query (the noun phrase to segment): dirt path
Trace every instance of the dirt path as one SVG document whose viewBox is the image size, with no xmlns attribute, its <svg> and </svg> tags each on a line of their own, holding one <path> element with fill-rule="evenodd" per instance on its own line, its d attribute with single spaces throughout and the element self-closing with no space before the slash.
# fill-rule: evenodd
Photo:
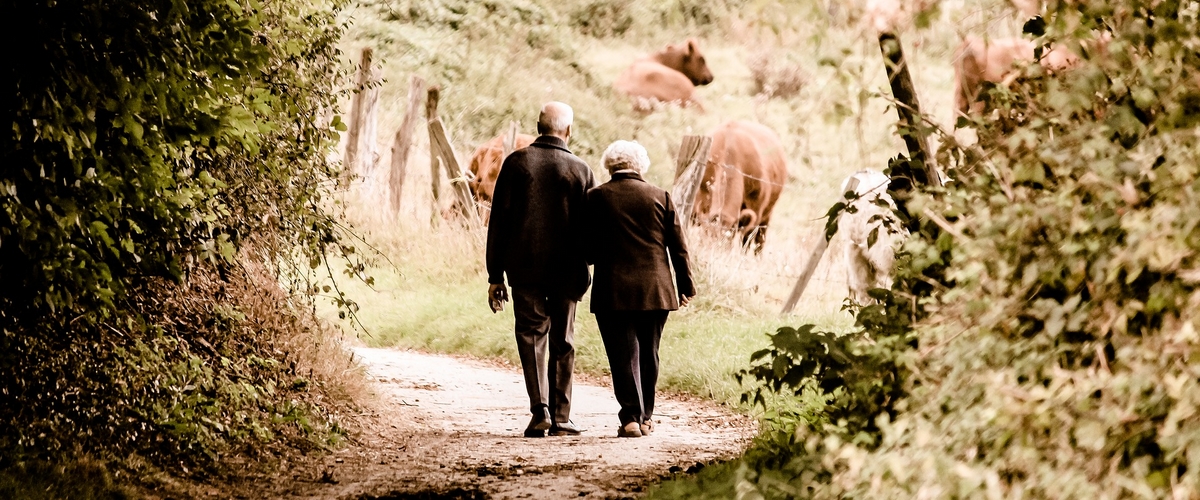
<svg viewBox="0 0 1200 500">
<path fill-rule="evenodd" d="M 466 359 L 407 351 L 359 347 L 353 350 L 377 384 L 378 410 L 365 418 L 365 428 L 356 445 L 309 463 L 281 464 L 279 475 L 256 484 L 270 484 L 265 491 L 242 490 L 241 494 L 254 497 L 342 499 L 475 498 L 619 498 L 637 496 L 648 484 L 678 472 L 696 471 L 697 465 L 733 457 L 744 448 L 754 429 L 750 421 L 708 401 L 663 397 L 656 412 L 657 428 L 652 437 L 616 438 L 618 408 L 610 388 L 575 382 L 572 420 L 586 430 L 580 437 L 522 438 L 521 433 L 528 421 L 527 400 L 519 370 Z"/>
</svg>

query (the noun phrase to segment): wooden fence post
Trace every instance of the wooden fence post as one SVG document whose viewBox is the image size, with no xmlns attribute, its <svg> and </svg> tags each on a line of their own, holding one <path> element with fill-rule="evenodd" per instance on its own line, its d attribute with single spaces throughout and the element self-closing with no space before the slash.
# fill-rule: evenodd
<svg viewBox="0 0 1200 500">
<path fill-rule="evenodd" d="M 934 158 L 929 149 L 927 135 L 919 123 L 920 106 L 899 38 L 893 32 L 881 32 L 878 38 L 881 52 L 885 59 L 885 68 L 893 96 L 898 103 L 896 107 L 899 119 L 899 130 L 909 152 L 910 161 L 919 163 L 922 168 L 916 171 L 907 165 L 902 166 L 898 173 L 894 167 L 892 174 L 893 179 L 889 187 L 892 196 L 899 202 L 907 198 L 906 193 L 916 184 L 940 186 L 940 177 L 937 173 Z"/>
<path fill-rule="evenodd" d="M 440 180 L 438 175 L 439 163 L 444 166 L 445 174 L 451 183 L 451 187 L 456 197 L 462 215 L 467 221 L 469 227 L 476 228 L 481 225 L 474 202 L 467 185 L 467 174 L 463 172 L 458 162 L 457 157 L 449 141 L 443 125 L 437 114 L 437 109 L 439 89 L 436 85 L 429 88 L 426 110 L 430 137 L 432 178 L 435 207 L 435 217 L 438 198 L 438 187 Z"/>
<path fill-rule="evenodd" d="M 414 131 L 419 114 L 419 107 L 422 97 L 425 92 L 425 81 L 417 75 L 413 75 L 410 81 L 410 86 L 408 96 L 408 106 L 401 126 L 396 132 L 391 152 L 391 168 L 389 181 L 390 189 L 390 213 L 399 214 L 403 187 L 405 181 L 408 157 L 412 144 Z"/>
<path fill-rule="evenodd" d="M 510 121 L 510 129 L 503 142 L 503 154 L 501 161 L 514 151 L 516 148 L 518 132 L 518 123 L 515 121 Z"/>
<path fill-rule="evenodd" d="M 378 87 L 370 84 L 378 78 L 378 71 L 374 66 L 372 47 L 364 47 L 362 51 L 361 62 L 357 72 L 356 92 L 352 98 L 350 121 L 348 125 L 344 163 L 346 170 L 364 177 L 372 171 L 376 162 L 375 133 L 375 120 L 379 91 Z M 367 163 L 363 163 L 363 157 Z"/>
<path fill-rule="evenodd" d="M 440 184 L 441 180 L 440 165 L 440 158 L 436 151 L 436 141 L 434 137 L 432 124 L 435 120 L 439 120 L 436 113 L 440 91 L 439 87 L 435 85 L 428 88 L 426 104 L 426 117 L 429 130 L 431 154 L 430 153 L 431 169 L 431 188 L 433 208 L 433 216 L 435 220 L 439 216 L 438 209 L 440 198 Z"/>
<path fill-rule="evenodd" d="M 681 224 L 688 225 L 694 209 L 695 199 L 704 175 L 708 156 L 712 141 L 712 137 L 690 135 L 683 138 L 677 158 L 675 180 L 672 191 L 672 196 L 675 200 L 676 210 Z"/>
<path fill-rule="evenodd" d="M 829 244 L 832 235 L 825 235 L 825 228 L 822 228 L 816 245 L 812 250 L 799 277 L 782 309 L 781 314 L 787 314 L 792 311 L 804 292 Z M 855 191 L 859 183 L 858 177 L 851 177 L 847 183 L 846 192 Z M 838 218 L 836 223 L 840 223 L 841 213 Z M 842 195 L 844 200 L 844 191 Z"/>
</svg>

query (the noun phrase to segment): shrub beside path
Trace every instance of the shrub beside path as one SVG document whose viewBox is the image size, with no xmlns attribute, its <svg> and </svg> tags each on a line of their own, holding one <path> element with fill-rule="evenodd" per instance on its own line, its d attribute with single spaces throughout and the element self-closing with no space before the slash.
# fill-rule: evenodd
<svg viewBox="0 0 1200 500">
<path fill-rule="evenodd" d="M 282 464 L 275 477 L 248 477 L 235 494 L 253 497 L 388 499 L 419 498 L 618 498 L 637 496 L 647 485 L 677 473 L 693 472 L 711 461 L 733 458 L 743 451 L 755 430 L 753 421 L 711 401 L 660 394 L 654 435 L 641 438 L 616 438 L 618 406 L 609 387 L 576 379 L 572 419 L 586 431 L 579 437 L 521 438 L 529 417 L 520 369 L 476 360 L 391 349 L 356 347 L 353 352 L 367 370 L 378 396 L 373 410 L 362 417 L 361 434 L 353 436 L 355 444 L 305 463 Z"/>
</svg>

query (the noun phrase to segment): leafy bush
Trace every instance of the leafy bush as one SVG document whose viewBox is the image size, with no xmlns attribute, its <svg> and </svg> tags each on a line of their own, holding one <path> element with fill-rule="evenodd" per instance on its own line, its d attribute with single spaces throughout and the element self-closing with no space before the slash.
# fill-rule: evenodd
<svg viewBox="0 0 1200 500">
<path fill-rule="evenodd" d="M 721 2 L 697 0 L 665 0 L 649 4 L 655 13 L 660 25 L 673 26 L 689 26 L 698 27 L 714 25 L 717 21 L 719 13 L 723 12 L 723 7 L 727 7 L 726 2 Z"/>
<path fill-rule="evenodd" d="M 313 76 L 334 71 L 330 45 L 337 32 L 326 33 L 330 15 L 272 3 L 259 12 L 247 12 L 236 4 L 216 3 L 183 6 L 118 4 L 26 6 L 14 15 L 38 27 L 13 50 L 22 55 L 13 59 L 9 78 L 15 90 L 7 107 L 14 124 L 3 142 L 5 169 L 0 200 L 5 208 L 0 223 L 0 271 L 9 283 L 0 294 L 0 308 L 8 321 L 29 313 L 60 314 L 62 310 L 87 311 L 88 317 L 104 318 L 134 275 L 183 276 L 186 267 L 201 261 L 230 262 L 237 247 L 258 228 L 289 224 L 299 226 L 277 234 L 307 238 L 315 244 L 321 236 L 292 209 L 315 201 L 311 195 L 291 196 L 287 189 L 309 194 L 333 171 L 317 153 L 331 136 L 311 124 L 319 109 L 332 103 L 333 95 L 309 84 Z M 248 187 L 265 188 L 249 196 Z M 302 16 L 312 15 L 310 27 Z"/>
<path fill-rule="evenodd" d="M 337 133 L 317 120 L 335 106 L 340 72 L 334 45 L 342 30 L 335 17 L 339 2 L 84 2 L 24 3 L 8 14 L 31 29 L 17 39 L 6 72 L 5 112 L 14 122 L 0 138 L 0 277 L 0 416 L 0 467 L 24 456 L 55 457 L 86 449 L 102 458 L 142 455 L 158 463 L 211 464 L 218 454 L 246 443 L 288 437 L 290 442 L 320 445 L 340 432 L 329 417 L 322 383 L 309 383 L 317 340 L 302 296 L 281 292 L 279 278 L 302 278 L 322 264 L 325 253 L 353 251 L 340 243 L 340 227 L 328 211 L 325 193 L 337 182 L 339 168 L 325 159 Z"/>
<path fill-rule="evenodd" d="M 796 62 L 787 60 L 784 55 L 764 51 L 757 54 L 749 61 L 748 65 L 751 72 L 753 94 L 774 98 L 789 98 L 799 94 L 810 79 L 801 66 Z"/>
<path fill-rule="evenodd" d="M 598 38 L 622 35 L 632 27 L 634 20 L 631 10 L 633 6 L 631 1 L 617 1 L 597 0 L 581 6 L 571 14 L 571 23 L 580 33 Z"/>
<path fill-rule="evenodd" d="M 944 158 L 954 159 L 953 182 L 944 191 L 916 193 L 906 207 L 927 226 L 907 243 L 898 271 L 902 278 L 888 294 L 875 292 L 882 303 L 859 311 L 884 322 L 865 322 L 863 337 L 830 337 L 805 328 L 781 330 L 749 373 L 767 382 L 762 392 L 824 390 L 833 400 L 816 418 L 807 417 L 788 435 L 760 439 L 758 448 L 774 450 L 766 459 L 751 451 L 737 473 L 725 476 L 739 494 L 768 498 L 1051 497 L 1055 498 L 1194 497 L 1200 494 L 1200 468 L 1195 467 L 1200 441 L 1196 313 L 1200 300 L 1200 233 L 1194 217 L 1200 148 L 1194 109 L 1200 90 L 1200 23 L 1195 3 L 1084 2 L 1049 2 L 1045 37 L 1078 48 L 1112 34 L 1106 48 L 1086 52 L 1078 67 L 1050 76 L 1033 67 L 1010 88 L 993 90 L 991 104 L 1001 111 L 964 121 L 983 139 L 973 147 L 947 142 Z M 911 336 L 879 333 L 879 325 L 901 326 L 912 317 Z"/>
</svg>

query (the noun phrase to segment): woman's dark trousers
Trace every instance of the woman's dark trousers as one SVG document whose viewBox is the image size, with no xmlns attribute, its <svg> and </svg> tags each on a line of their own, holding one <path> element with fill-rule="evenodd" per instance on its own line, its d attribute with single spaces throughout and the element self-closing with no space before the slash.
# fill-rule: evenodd
<svg viewBox="0 0 1200 500">
<path fill-rule="evenodd" d="M 648 311 L 621 311 L 599 312 L 595 314 L 610 365 L 615 396 L 621 407 L 618 416 L 622 425 L 632 422 L 645 423 L 653 416 L 656 386 L 659 370 L 658 348 L 662 333 L 669 311 L 663 310 Z"/>
</svg>

